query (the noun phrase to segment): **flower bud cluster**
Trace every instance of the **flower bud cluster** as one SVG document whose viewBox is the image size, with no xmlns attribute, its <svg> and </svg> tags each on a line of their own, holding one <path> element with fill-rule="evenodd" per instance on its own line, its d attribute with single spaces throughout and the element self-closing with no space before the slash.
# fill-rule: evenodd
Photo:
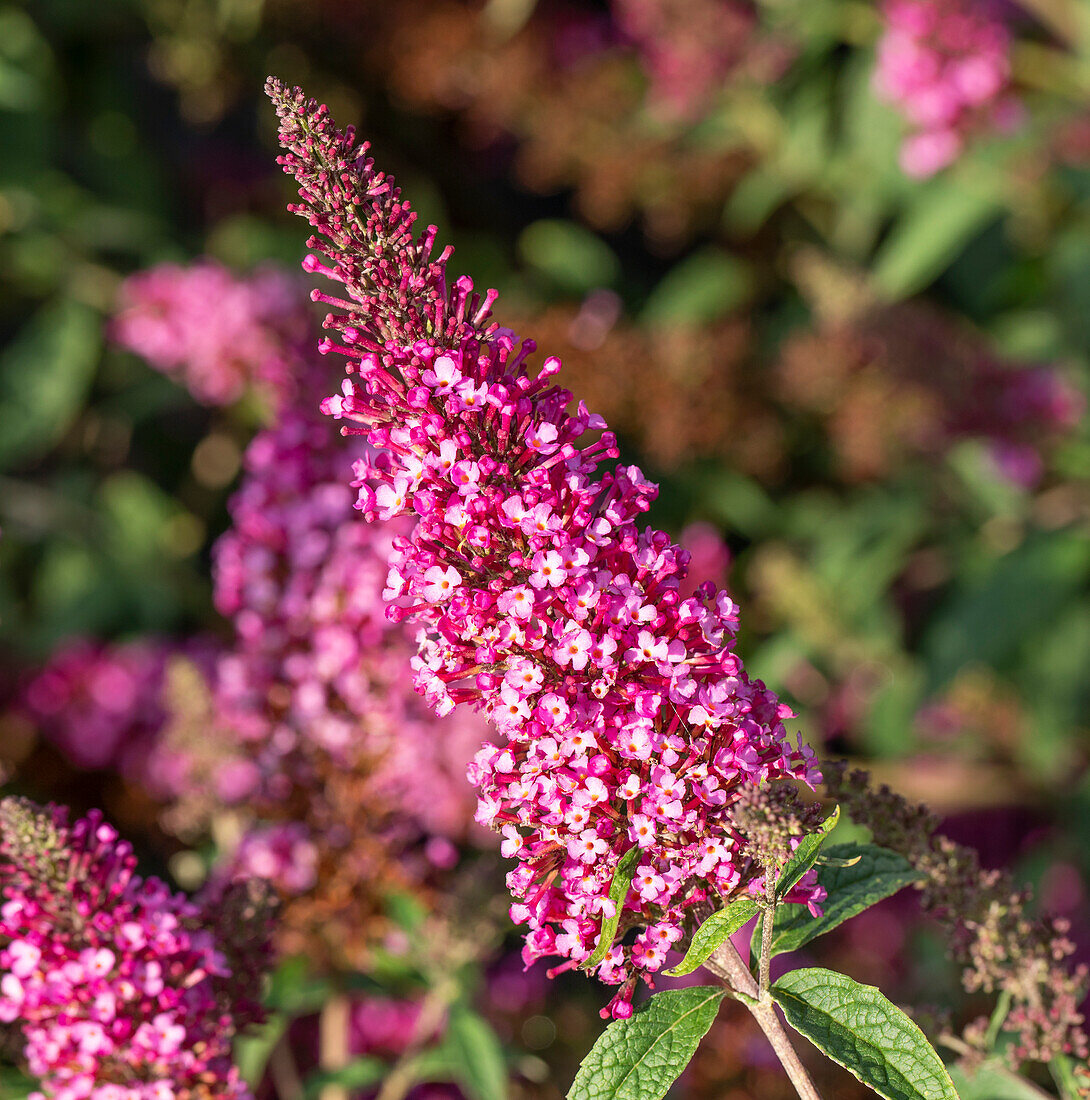
<svg viewBox="0 0 1090 1100">
<path fill-rule="evenodd" d="M 998 7 L 983 0 L 886 0 L 882 7 L 885 28 L 878 46 L 878 64 L 874 79 L 876 92 L 903 112 L 913 131 L 901 147 L 901 166 L 908 175 L 927 178 L 954 162 L 962 152 L 968 136 L 981 129 L 1008 129 L 1020 119 L 1021 107 L 1011 91 L 1010 32 L 998 13 Z"/>
<path fill-rule="evenodd" d="M 70 825 L 62 809 L 43 810 L 17 798 L 0 801 L 0 878 L 4 899 L 0 915 L 0 1018 L 22 1029 L 26 1065 L 42 1086 L 36 1097 L 57 1100 L 217 1100 L 250 1096 L 230 1059 L 231 1041 L 238 1029 L 261 1015 L 254 998 L 267 953 L 264 905 L 238 906 L 235 897 L 218 899 L 216 922 L 200 907 L 157 880 L 138 877 L 131 848 L 96 811 Z M 236 977 L 229 960 L 246 958 L 251 972 Z M 231 915 L 245 919 L 227 929 Z M 224 942 L 224 933 L 239 941 L 235 946 Z"/>
<path fill-rule="evenodd" d="M 420 654 L 414 661 L 417 685 L 441 715 L 466 702 L 487 714 L 499 737 L 480 750 L 469 772 L 479 794 L 478 821 L 503 831 L 503 853 L 519 862 L 509 876 L 515 921 L 529 925 L 524 958 L 560 955 L 563 969 L 588 962 L 608 917 L 644 928 L 630 946 L 613 945 L 597 968 L 604 981 L 623 985 L 612 1011 L 626 1016 L 636 976 L 659 970 L 693 903 L 745 887 L 730 811 L 741 787 L 777 778 L 817 779 L 811 751 L 789 745 L 783 724 L 791 712 L 760 682 L 749 679 L 733 649 L 739 616 L 730 595 L 707 584 L 682 598 L 689 556 L 662 532 L 638 526 L 658 491 L 635 466 L 599 467 L 618 456 L 615 438 L 583 405 L 568 413 L 571 395 L 550 383 L 561 363 L 550 357 L 535 377 L 525 363 L 535 346 L 485 322 L 494 292 L 479 304 L 466 277 L 447 290 L 444 255 L 430 261 L 435 227 L 413 241 L 409 208 L 353 139 L 333 129 L 325 109 L 272 81 L 268 88 L 281 117 L 282 165 L 300 183 L 300 212 L 324 235 L 323 255 L 304 265 L 343 283 L 346 299 L 321 298 L 347 312 L 326 321 L 341 337 L 323 346 L 349 356 L 349 379 L 324 408 L 375 449 L 356 461 L 357 506 L 369 520 L 415 520 L 411 533 L 395 538 L 385 596 L 391 618 L 420 624 Z M 618 915 L 608 891 L 621 857 L 636 846 L 641 850 L 631 889 Z"/>
<path fill-rule="evenodd" d="M 868 826 L 876 844 L 902 853 L 925 877 L 919 885 L 924 910 L 947 926 L 949 952 L 963 968 L 962 983 L 969 993 L 1008 994 L 1011 1006 L 1001 1028 L 1010 1039 L 1003 1052 L 1013 1067 L 1024 1061 L 1048 1062 L 1061 1054 L 1084 1061 L 1090 1054 L 1090 1045 L 1081 1008 L 1090 985 L 1090 968 L 1069 963 L 1076 948 L 1068 936 L 1069 922 L 1032 915 L 1030 891 L 1016 888 L 1009 873 L 982 868 L 976 852 L 935 833 L 939 821 L 923 805 L 910 803 L 885 787 L 871 789 L 867 773 L 836 763 L 825 766 L 825 787 L 857 824 Z"/>
</svg>

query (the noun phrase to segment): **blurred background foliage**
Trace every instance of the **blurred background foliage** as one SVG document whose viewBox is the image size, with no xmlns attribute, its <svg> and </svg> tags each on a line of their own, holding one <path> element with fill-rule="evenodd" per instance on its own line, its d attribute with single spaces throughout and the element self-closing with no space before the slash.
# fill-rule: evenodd
<svg viewBox="0 0 1090 1100">
<path fill-rule="evenodd" d="M 265 262 L 295 267 L 303 254 L 297 226 L 282 212 L 287 189 L 273 162 L 273 121 L 259 90 L 268 71 L 305 87 L 367 136 L 419 210 L 457 245 L 456 267 L 502 292 L 497 318 L 566 358 L 569 387 L 620 429 L 626 454 L 665 483 L 656 518 L 674 531 L 700 520 L 723 534 L 732 550 L 728 582 L 745 610 L 745 660 L 797 707 L 801 729 L 820 752 L 857 758 L 903 793 L 930 801 L 990 864 L 1013 863 L 1089 946 L 1090 808 L 1090 439 L 1082 412 L 1090 365 L 1090 17 L 1079 0 L 1006 4 L 1016 125 L 972 130 L 954 162 L 920 179 L 898 161 L 907 123 L 873 86 L 882 9 L 850 0 L 553 3 L 549 0 L 35 0 L 0 9 L 0 684 L 10 696 L 62 641 L 224 633 L 210 605 L 209 558 L 246 443 L 263 418 L 260 393 L 223 407 L 204 406 L 104 335 L 122 277 L 157 262 L 209 256 L 243 272 Z M 556 1096 L 596 1021 L 577 979 L 527 999 L 537 1006 L 504 1042 L 522 1046 L 520 1087 Z M 881 910 L 839 947 L 857 978 L 934 990 L 937 943 Z M 680 1084 L 694 1095 L 779 1096 L 772 1068 L 737 1041 L 739 1016 Z M 21 725 L 0 726 L 0 759 L 35 762 L 33 791 L 86 804 L 111 798 L 116 778 L 75 776 Z M 867 936 L 904 946 L 914 964 L 877 950 Z"/>
</svg>

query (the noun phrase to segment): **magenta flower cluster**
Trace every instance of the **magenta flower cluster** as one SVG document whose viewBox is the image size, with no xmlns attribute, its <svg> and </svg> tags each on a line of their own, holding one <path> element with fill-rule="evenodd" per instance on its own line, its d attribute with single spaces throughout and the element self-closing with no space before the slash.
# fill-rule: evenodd
<svg viewBox="0 0 1090 1100">
<path fill-rule="evenodd" d="M 270 82 L 281 119 L 282 165 L 300 182 L 301 212 L 325 237 L 305 266 L 343 284 L 348 299 L 314 296 L 347 312 L 326 319 L 341 339 L 322 343 L 349 356 L 349 379 L 325 407 L 375 449 L 356 461 L 357 506 L 369 520 L 415 521 L 411 531 L 394 539 L 386 596 L 392 618 L 420 624 L 420 654 L 414 661 L 417 685 L 441 715 L 465 702 L 486 713 L 500 737 L 480 750 L 469 773 L 479 792 L 478 821 L 503 831 L 503 853 L 519 862 L 509 876 L 515 921 L 528 925 L 524 957 L 562 956 L 562 969 L 588 962 L 614 909 L 608 890 L 621 857 L 635 846 L 641 852 L 620 925 L 643 927 L 631 946 L 613 945 L 597 969 L 604 981 L 622 985 L 611 1010 L 626 1016 L 637 975 L 658 971 L 693 904 L 760 881 L 731 822 L 730 808 L 741 786 L 779 778 L 818 779 L 810 750 L 789 745 L 783 723 L 791 713 L 762 683 L 750 679 L 732 649 L 739 622 L 733 599 L 709 584 L 682 598 L 689 556 L 663 533 L 638 524 L 658 491 L 635 466 L 602 466 L 619 455 L 604 422 L 551 383 L 561 364 L 549 357 L 535 376 L 526 363 L 535 346 L 484 322 L 495 293 L 479 302 L 465 276 L 447 289 L 444 255 L 431 260 L 434 226 L 414 241 L 410 210 L 389 178 L 376 172 L 351 132 L 336 132 L 325 109 Z"/>
<path fill-rule="evenodd" d="M 282 800 L 293 789 L 321 785 L 316 766 L 352 767 L 367 761 L 375 795 L 427 832 L 461 840 L 472 817 L 472 799 L 464 784 L 464 767 L 481 741 L 483 723 L 469 719 L 446 729 L 440 742 L 434 717 L 411 690 L 409 662 L 414 648 L 406 630 L 386 620 L 382 595 L 395 538 L 411 529 L 405 520 L 366 524 L 353 509 L 352 460 L 320 415 L 286 411 L 278 425 L 257 435 L 246 451 L 243 482 L 231 502 L 232 525 L 214 549 L 215 605 L 235 625 L 236 643 L 218 662 L 214 688 L 218 721 L 236 736 L 244 759 L 232 767 L 228 799 Z M 266 853 L 304 851 L 282 840 Z"/>
<path fill-rule="evenodd" d="M 611 0 L 612 15 L 621 33 L 636 46 L 649 82 L 649 98 L 652 105 L 667 116 L 690 121 L 701 117 L 741 70 L 766 80 L 782 68 L 787 59 L 787 50 L 759 29 L 757 9 L 748 0 Z"/>
<path fill-rule="evenodd" d="M 117 343 L 143 357 L 152 367 L 179 380 L 198 402 L 209 405 L 224 405 L 237 400 L 253 389 L 278 408 L 293 389 L 298 346 L 307 338 L 306 310 L 300 308 L 297 281 L 273 267 L 246 276 L 237 275 L 212 259 L 189 265 L 163 264 L 131 276 L 122 284 L 111 335 Z"/>
<path fill-rule="evenodd" d="M 1032 488 L 1044 475 L 1047 446 L 1073 431 L 1085 411 L 1085 397 L 1059 370 L 1045 366 L 1014 367 L 990 356 L 983 356 L 975 363 L 970 382 L 971 390 L 959 404 L 952 401 L 948 431 L 952 437 L 974 437 L 986 440 L 991 458 L 998 472 L 1009 481 L 1024 488 Z"/>
<path fill-rule="evenodd" d="M 249 1097 L 249 1092 L 230 1060 L 230 1043 L 240 1019 L 224 1009 L 223 990 L 232 973 L 198 906 L 155 879 L 137 876 L 131 847 L 95 812 L 69 826 L 62 810 L 40 812 L 9 799 L 1 805 L 0 877 L 4 896 L 0 916 L 0 1020 L 19 1025 L 25 1040 L 24 1055 L 31 1073 L 41 1082 L 40 1100 L 206 1100 Z M 256 1004 L 238 1006 L 242 1020 L 257 1012 Z"/>
<path fill-rule="evenodd" d="M 113 768 L 129 776 L 142 770 L 142 762 L 166 719 L 161 699 L 164 667 L 169 649 L 164 644 L 143 642 L 108 644 L 79 639 L 62 646 L 25 685 L 16 708 L 77 767 L 89 769 Z"/>
<path fill-rule="evenodd" d="M 909 176 L 927 178 L 954 162 L 962 153 L 968 136 L 981 131 L 1011 129 L 1021 117 L 1021 106 L 1011 90 L 1010 33 L 996 5 L 983 0 L 886 0 L 881 9 L 885 27 L 878 48 L 878 62 L 874 80 L 878 94 L 901 110 L 913 130 L 901 146 L 901 166 Z"/>
</svg>

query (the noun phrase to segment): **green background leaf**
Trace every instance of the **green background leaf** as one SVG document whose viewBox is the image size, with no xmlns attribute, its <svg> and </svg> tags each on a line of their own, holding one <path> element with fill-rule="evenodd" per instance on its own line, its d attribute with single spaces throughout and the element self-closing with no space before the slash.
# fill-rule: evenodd
<svg viewBox="0 0 1090 1100">
<path fill-rule="evenodd" d="M 957 1066 L 951 1067 L 950 1074 L 961 1100 L 1042 1100 L 1042 1093 L 1039 1088 L 1002 1066 L 985 1063 L 971 1074 Z"/>
<path fill-rule="evenodd" d="M 612 250 L 601 238 L 573 221 L 546 219 L 531 223 L 519 237 L 518 250 L 526 261 L 560 285 L 575 290 L 587 290 L 612 284 L 620 273 L 620 264 Z"/>
<path fill-rule="evenodd" d="M 99 316 L 88 307 L 71 300 L 61 300 L 43 307 L 22 329 L 0 356 L 0 460 L 0 467 L 23 466 L 42 456 L 63 435 L 85 400 L 100 349 Z"/>
<path fill-rule="evenodd" d="M 750 293 L 752 276 L 747 265 L 736 257 L 717 248 L 709 247 L 694 253 L 676 265 L 658 284 L 644 305 L 641 315 L 643 321 L 654 325 L 671 324 L 700 324 L 716 320 L 739 306 Z"/>
<path fill-rule="evenodd" d="M 381 1082 L 389 1071 L 389 1066 L 380 1059 L 372 1057 L 361 1057 L 354 1060 L 341 1069 L 333 1071 L 318 1071 L 307 1078 L 305 1095 L 307 1100 L 316 1100 L 327 1085 L 338 1085 L 348 1089 L 360 1090 L 369 1088 Z"/>
<path fill-rule="evenodd" d="M 507 1093 L 507 1075 L 504 1056 L 499 1041 L 491 1027 L 486 1021 L 464 1004 L 458 1003 L 451 1008 L 446 1038 L 443 1045 L 451 1060 L 451 1069 L 456 1079 L 474 1100 L 505 1100 Z"/>
<path fill-rule="evenodd" d="M 829 894 L 822 904 L 824 914 L 814 919 L 805 905 L 785 905 L 777 910 L 772 945 L 773 955 L 796 950 L 921 877 L 901 855 L 873 845 L 846 844 L 833 846 L 823 853 L 828 860 L 853 861 L 846 865 L 823 863 L 818 866 L 818 880 Z"/>
</svg>

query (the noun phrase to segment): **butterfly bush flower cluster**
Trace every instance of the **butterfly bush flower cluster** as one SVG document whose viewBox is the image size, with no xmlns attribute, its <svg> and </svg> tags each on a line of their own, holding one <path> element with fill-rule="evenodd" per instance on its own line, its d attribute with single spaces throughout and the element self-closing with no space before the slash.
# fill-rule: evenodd
<svg viewBox="0 0 1090 1100">
<path fill-rule="evenodd" d="M 652 106 L 669 117 L 687 121 L 698 120 L 731 79 L 746 73 L 763 81 L 772 80 L 787 63 L 789 54 L 761 30 L 756 6 L 746 0 L 611 0 L 612 16 L 619 30 L 636 45 L 650 85 L 649 93 Z"/>
<path fill-rule="evenodd" d="M 115 768 L 127 773 L 154 740 L 166 717 L 161 703 L 161 688 L 168 647 L 144 642 L 111 645 L 80 638 L 61 647 L 24 686 L 15 709 L 28 720 L 76 766 L 89 769 Z"/>
<path fill-rule="evenodd" d="M 230 1044 L 238 1029 L 261 1016 L 255 995 L 267 954 L 266 912 L 260 904 L 240 907 L 224 896 L 215 899 L 216 918 L 158 880 L 137 876 L 131 848 L 96 811 L 70 825 L 63 809 L 40 809 L 18 798 L 0 801 L 0 946 L 0 1020 L 20 1029 L 27 1068 L 40 1082 L 39 1100 L 221 1100 L 251 1095 L 231 1062 Z M 238 942 L 232 945 L 220 937 L 225 931 Z M 231 965 L 244 959 L 248 966 L 236 971 Z"/>
<path fill-rule="evenodd" d="M 144 787 L 160 799 L 177 793 L 176 763 L 161 752 L 161 733 L 168 720 L 165 686 L 170 663 L 181 656 L 204 669 L 212 669 L 216 650 L 212 642 L 198 638 L 180 644 L 166 639 L 110 643 L 81 638 L 63 645 L 29 678 L 14 702 L 11 714 L 27 722 L 78 769 L 116 771 L 131 783 Z"/>
<path fill-rule="evenodd" d="M 189 265 L 163 264 L 130 276 L 121 286 L 111 334 L 116 343 L 144 358 L 152 367 L 180 381 L 199 403 L 225 406 L 253 389 L 278 407 L 293 389 L 298 345 L 306 340 L 307 322 L 305 311 L 300 309 L 297 280 L 272 267 L 244 276 L 236 274 L 212 259 Z"/>
<path fill-rule="evenodd" d="M 269 805 L 291 800 L 293 791 L 320 789 L 332 769 L 356 768 L 370 777 L 372 803 L 398 809 L 390 823 L 450 839 L 462 839 L 472 815 L 461 773 L 481 738 L 482 724 L 469 717 L 451 728 L 437 746 L 434 717 L 409 688 L 409 661 L 414 648 L 405 629 L 386 620 L 382 595 L 395 538 L 411 529 L 405 520 L 366 524 L 352 506 L 351 461 L 321 416 L 287 412 L 277 426 L 257 435 L 246 452 L 244 481 L 231 503 L 232 525 L 214 550 L 215 601 L 218 609 L 234 623 L 237 645 L 217 665 L 216 699 L 219 721 L 234 732 L 252 766 L 253 790 L 238 789 L 237 794 Z"/>
<path fill-rule="evenodd" d="M 762 683 L 750 679 L 732 649 L 739 621 L 731 596 L 709 584 L 682 598 L 689 555 L 661 532 L 638 525 L 658 491 L 635 466 L 601 466 L 619 454 L 604 422 L 551 382 L 561 363 L 549 357 L 535 377 L 526 363 L 535 346 L 486 321 L 495 293 L 478 298 L 466 276 L 448 288 L 445 272 L 449 249 L 434 257 L 435 227 L 413 237 L 414 214 L 349 131 L 337 131 L 324 108 L 271 80 L 268 89 L 281 118 L 282 165 L 299 183 L 302 202 L 292 208 L 318 229 L 306 267 L 341 283 L 346 297 L 312 296 L 343 311 L 326 319 L 339 338 L 323 340 L 322 350 L 347 354 L 350 377 L 325 407 L 375 450 L 356 460 L 357 507 L 371 520 L 413 519 L 413 529 L 394 540 L 386 591 L 390 617 L 420 624 L 420 654 L 414 661 L 417 685 L 441 715 L 467 703 L 486 713 L 499 736 L 480 750 L 469 771 L 479 794 L 477 820 L 503 832 L 503 853 L 519 862 L 508 877 L 515 921 L 529 925 L 523 957 L 562 956 L 561 970 L 587 962 L 614 907 L 608 891 L 621 857 L 637 846 L 640 854 L 620 925 L 642 927 L 632 946 L 612 946 L 596 970 L 605 981 L 621 985 L 611 1009 L 627 1016 L 637 975 L 658 971 L 694 903 L 746 887 L 729 810 L 743 786 L 781 778 L 818 779 L 811 752 L 788 742 L 783 722 L 791 713 Z M 799 895 L 816 897 L 811 879 Z"/>
<path fill-rule="evenodd" d="M 420 887 L 459 860 L 457 844 L 490 837 L 473 822 L 474 799 L 463 774 L 483 738 L 484 722 L 468 713 L 436 735 L 437 719 L 412 688 L 410 658 L 416 650 L 406 629 L 387 620 L 382 595 L 394 537 L 412 528 L 406 520 L 368 523 L 353 509 L 352 458 L 316 406 L 328 383 L 325 361 L 284 340 L 263 312 L 227 323 L 220 314 L 252 306 L 250 299 L 229 297 L 204 302 L 205 320 L 211 329 L 250 328 L 257 348 L 281 346 L 291 387 L 312 396 L 313 412 L 283 406 L 272 426 L 258 433 L 246 449 L 241 485 L 230 503 L 231 526 L 213 549 L 214 603 L 234 628 L 234 643 L 205 665 L 175 661 L 166 678 L 164 708 L 170 715 L 154 749 L 154 769 L 170 796 L 162 818 L 168 829 L 191 840 L 216 831 L 225 850 L 213 878 L 218 882 L 258 875 L 272 882 L 284 899 L 277 940 L 285 950 L 304 950 L 339 963 L 360 963 L 377 932 L 384 891 Z M 185 326 L 164 304 L 161 320 L 168 330 Z"/>
<path fill-rule="evenodd" d="M 968 136 L 981 130 L 1009 129 L 1020 119 L 1021 107 L 1011 90 L 1011 35 L 996 5 L 985 0 L 886 0 L 882 8 L 884 31 L 878 46 L 878 63 L 874 79 L 876 91 L 903 113 L 912 128 L 901 149 L 901 166 L 907 174 L 918 178 L 929 177 L 952 163 L 962 154 Z"/>
</svg>

